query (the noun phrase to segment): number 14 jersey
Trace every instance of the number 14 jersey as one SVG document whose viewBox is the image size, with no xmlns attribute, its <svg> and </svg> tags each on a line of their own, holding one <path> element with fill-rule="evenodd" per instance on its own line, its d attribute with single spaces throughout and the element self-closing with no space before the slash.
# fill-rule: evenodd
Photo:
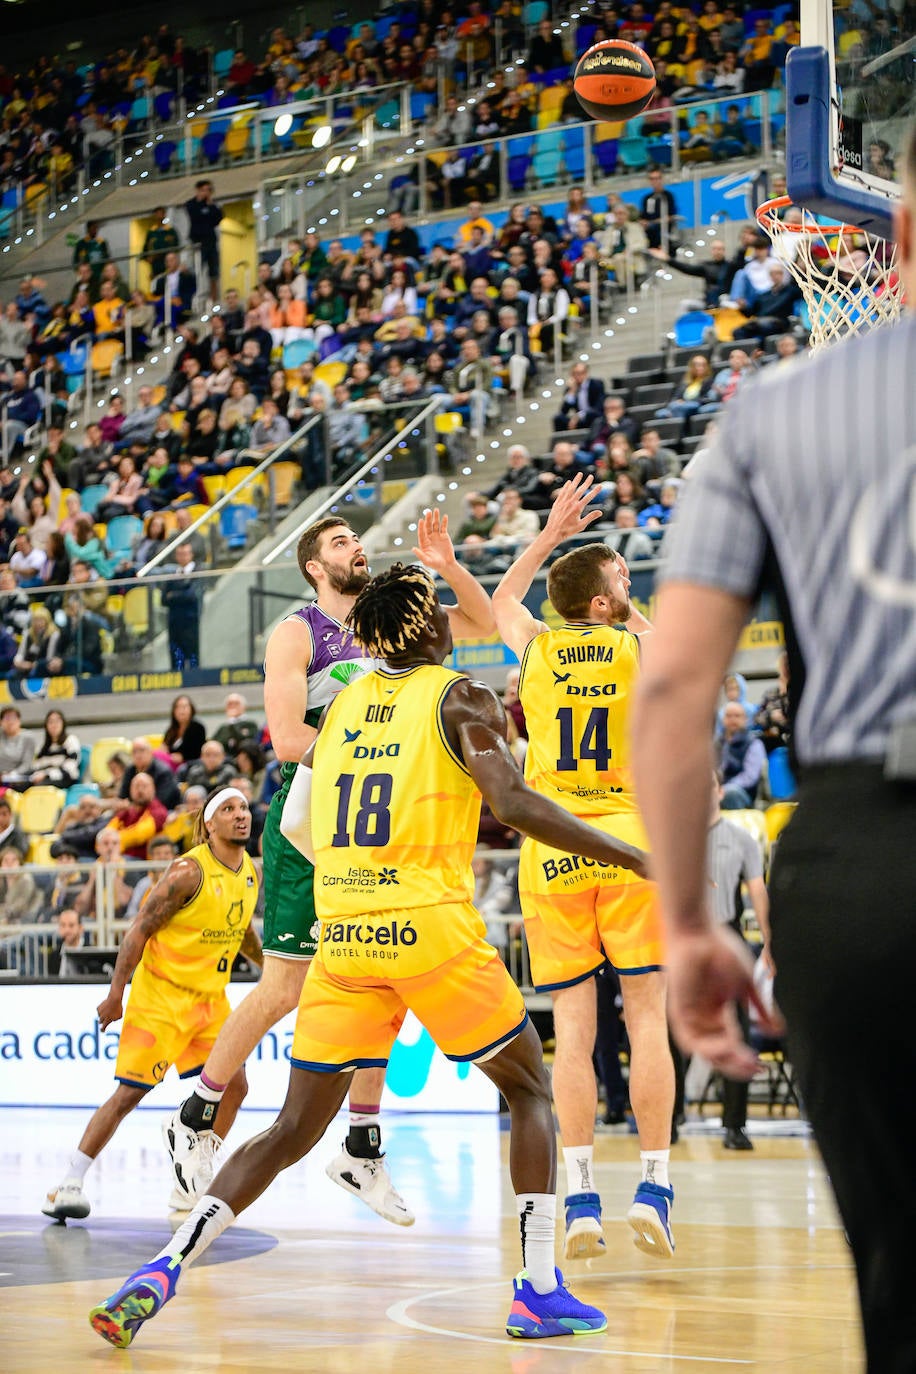
<svg viewBox="0 0 916 1374">
<path fill-rule="evenodd" d="M 639 669 L 639 641 L 625 628 L 586 623 L 566 625 L 540 633 L 531 640 L 523 656 L 518 692 L 525 712 L 529 741 L 524 773 L 528 784 L 578 816 L 638 811 L 630 766 L 628 730 L 630 709 Z"/>
</svg>

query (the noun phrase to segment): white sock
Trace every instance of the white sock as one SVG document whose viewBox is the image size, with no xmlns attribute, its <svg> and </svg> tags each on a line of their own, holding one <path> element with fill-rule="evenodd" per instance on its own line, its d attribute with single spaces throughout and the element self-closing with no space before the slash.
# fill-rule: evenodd
<svg viewBox="0 0 916 1374">
<path fill-rule="evenodd" d="M 194 1263 L 203 1253 L 237 1218 L 227 1202 L 206 1194 L 196 1205 L 184 1223 L 180 1226 L 166 1246 L 153 1259 L 177 1261 L 184 1266 Z"/>
<path fill-rule="evenodd" d="M 668 1168 L 669 1164 L 670 1150 L 666 1149 L 657 1151 L 641 1151 L 642 1181 L 650 1181 L 662 1187 L 670 1187 Z"/>
<path fill-rule="evenodd" d="M 84 1180 L 85 1176 L 94 1159 L 77 1149 L 72 1156 L 69 1163 L 65 1181 L 67 1182 L 74 1181 L 81 1185 Z"/>
<path fill-rule="evenodd" d="M 554 1250 L 557 1198 L 555 1194 L 519 1194 L 516 1198 L 520 1227 L 523 1265 L 536 1292 L 543 1294 L 553 1291 L 557 1284 L 555 1271 Z"/>
<path fill-rule="evenodd" d="M 220 1102 L 225 1092 L 225 1086 L 217 1087 L 202 1073 L 194 1084 L 193 1092 L 205 1102 Z"/>
<path fill-rule="evenodd" d="M 593 1145 L 583 1145 L 576 1147 L 563 1147 L 563 1153 L 567 1176 L 567 1194 L 587 1193 L 596 1192 L 593 1179 Z"/>
<path fill-rule="evenodd" d="M 377 1108 L 374 1112 L 360 1111 L 355 1111 L 351 1109 L 349 1112 L 349 1127 L 366 1127 L 379 1125 L 379 1112 Z"/>
</svg>

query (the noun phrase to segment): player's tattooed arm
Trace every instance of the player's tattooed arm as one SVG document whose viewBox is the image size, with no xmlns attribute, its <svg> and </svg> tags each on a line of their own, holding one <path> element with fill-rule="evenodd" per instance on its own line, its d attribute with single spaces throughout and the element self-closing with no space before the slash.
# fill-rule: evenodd
<svg viewBox="0 0 916 1374">
<path fill-rule="evenodd" d="M 120 945 L 109 993 L 97 1009 L 100 1026 L 104 1029 L 120 1019 L 123 1013 L 123 1001 L 124 991 L 141 958 L 147 941 L 166 925 L 179 910 L 197 894 L 202 881 L 202 873 L 197 861 L 187 855 L 173 861 L 152 890 L 140 911 L 128 929 Z"/>
<path fill-rule="evenodd" d="M 263 968 L 263 953 L 260 939 L 253 924 L 249 924 L 242 941 L 240 951 L 244 957 L 259 968 Z"/>
</svg>

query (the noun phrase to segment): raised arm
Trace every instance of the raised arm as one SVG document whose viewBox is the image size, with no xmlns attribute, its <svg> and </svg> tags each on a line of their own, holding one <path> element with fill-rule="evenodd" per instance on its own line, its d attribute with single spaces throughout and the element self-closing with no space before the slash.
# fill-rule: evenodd
<svg viewBox="0 0 916 1374">
<path fill-rule="evenodd" d="M 487 639 L 494 635 L 496 626 L 489 596 L 473 575 L 457 561 L 448 528 L 448 517 L 437 509 L 425 512 L 418 522 L 417 546 L 412 550 L 424 565 L 443 579 L 457 597 L 457 606 L 446 608 L 454 639 Z"/>
<path fill-rule="evenodd" d="M 527 786 L 508 748 L 506 716 L 501 703 L 492 690 L 480 683 L 461 681 L 452 688 L 443 706 L 443 718 L 450 736 L 459 747 L 467 769 L 496 817 L 505 825 L 553 847 L 645 874 L 647 857 L 643 851 L 603 833 L 582 821 Z"/>
<path fill-rule="evenodd" d="M 497 627 L 505 643 L 521 659 L 528 642 L 548 627 L 528 610 L 523 600 L 542 564 L 561 543 L 582 533 L 603 514 L 600 508 L 590 511 L 586 509 L 594 494 L 592 476 L 578 475 L 561 488 L 552 506 L 545 526 L 506 573 L 493 593 L 492 605 Z"/>
<path fill-rule="evenodd" d="M 202 878 L 201 869 L 194 858 L 184 856 L 173 861 L 153 889 L 143 907 L 128 929 L 120 945 L 109 992 L 97 1009 L 100 1026 L 103 1030 L 121 1018 L 123 1011 L 123 999 L 124 991 L 141 958 L 147 941 L 168 923 L 173 917 L 198 891 Z"/>
<path fill-rule="evenodd" d="M 310 633 L 306 625 L 292 618 L 281 622 L 271 634 L 266 648 L 264 702 L 271 742 L 277 757 L 282 762 L 297 762 L 315 738 L 315 730 L 304 721 L 308 703 L 308 669 L 311 663 L 312 645 Z"/>
</svg>

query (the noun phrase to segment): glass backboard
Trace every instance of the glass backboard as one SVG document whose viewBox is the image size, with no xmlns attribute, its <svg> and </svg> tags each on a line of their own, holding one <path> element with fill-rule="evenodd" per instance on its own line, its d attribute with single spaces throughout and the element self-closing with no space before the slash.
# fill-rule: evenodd
<svg viewBox="0 0 916 1374">
<path fill-rule="evenodd" d="M 802 0 L 801 17 L 802 48 L 792 52 L 787 68 L 787 176 L 790 194 L 802 204 L 831 198 L 836 206 L 828 212 L 838 216 L 845 205 L 845 218 L 859 223 L 863 216 L 874 232 L 881 232 L 879 220 L 889 225 L 891 207 L 898 197 L 906 130 L 916 111 L 916 12 L 908 0 Z M 806 165 L 804 142 L 819 167 Z"/>
</svg>

